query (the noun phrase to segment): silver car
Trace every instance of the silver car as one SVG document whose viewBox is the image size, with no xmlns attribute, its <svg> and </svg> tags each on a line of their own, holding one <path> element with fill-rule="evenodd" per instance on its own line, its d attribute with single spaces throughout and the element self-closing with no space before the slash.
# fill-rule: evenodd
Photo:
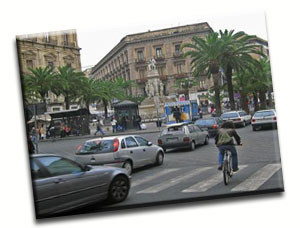
<svg viewBox="0 0 300 228">
<path fill-rule="evenodd" d="M 162 148 L 153 144 L 153 143 L 140 136 L 136 135 L 129 135 L 125 136 L 120 136 L 106 137 L 94 139 L 86 141 L 83 145 L 79 145 L 79 146 L 75 155 L 75 160 L 83 164 L 88 165 L 104 165 L 121 167 L 126 169 L 129 175 L 131 175 L 133 169 L 147 165 L 152 164 L 162 165 L 164 158 L 164 152 Z"/>
<path fill-rule="evenodd" d="M 162 147 L 165 152 L 167 149 L 182 148 L 189 148 L 193 151 L 195 149 L 196 145 L 203 144 L 208 144 L 209 140 L 209 138 L 208 131 L 205 130 L 196 125 L 192 124 L 180 123 L 176 123 L 178 124 L 173 124 L 169 125 L 162 131 L 160 136 L 158 139 L 158 145 Z"/>
<path fill-rule="evenodd" d="M 253 131 L 260 130 L 260 129 L 269 127 L 275 129 L 277 128 L 277 120 L 276 111 L 272 109 L 270 110 L 262 110 L 255 112 L 255 113 L 252 118 L 251 122 Z"/>
<path fill-rule="evenodd" d="M 71 160 L 56 155 L 46 154 L 36 154 L 30 156 L 32 178 L 33 182 L 36 213 L 37 218 L 44 217 L 48 217 L 54 214 L 63 212 L 83 206 L 94 203 L 98 201 L 108 199 L 112 202 L 120 202 L 126 199 L 130 188 L 130 178 L 124 169 L 109 167 L 99 167 L 83 166 Z"/>
</svg>

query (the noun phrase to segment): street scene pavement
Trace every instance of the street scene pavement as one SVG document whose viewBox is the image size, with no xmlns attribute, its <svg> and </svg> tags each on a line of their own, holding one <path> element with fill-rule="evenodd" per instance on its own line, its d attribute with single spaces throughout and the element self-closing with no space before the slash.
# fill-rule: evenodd
<svg viewBox="0 0 300 228">
<path fill-rule="evenodd" d="M 228 186 L 224 186 L 222 172 L 217 170 L 218 162 L 218 153 L 215 145 L 214 138 L 210 138 L 208 145 L 203 145 L 199 146 L 193 151 L 186 149 L 180 149 L 168 150 L 165 155 L 164 165 L 158 166 L 149 166 L 138 169 L 133 172 L 130 192 L 127 199 L 123 202 L 116 204 L 108 204 L 101 202 L 94 205 L 83 208 L 78 213 L 84 213 L 104 210 L 108 208 L 153 203 L 158 203 L 173 200 L 190 199 L 208 196 L 213 196 L 274 189 L 283 188 L 282 173 L 280 162 L 278 135 L 278 130 L 266 130 L 253 132 L 251 126 L 236 129 L 242 140 L 243 146 L 237 147 L 240 172 L 235 173 Z M 46 141 L 39 143 L 39 149 L 40 153 L 49 153 L 61 155 L 74 160 L 74 154 L 78 145 L 83 143 L 88 139 L 83 137 L 75 138 L 66 140 Z M 153 127 L 147 131 L 137 131 L 131 133 L 133 134 L 139 134 L 156 145 L 160 133 L 158 128 Z"/>
</svg>

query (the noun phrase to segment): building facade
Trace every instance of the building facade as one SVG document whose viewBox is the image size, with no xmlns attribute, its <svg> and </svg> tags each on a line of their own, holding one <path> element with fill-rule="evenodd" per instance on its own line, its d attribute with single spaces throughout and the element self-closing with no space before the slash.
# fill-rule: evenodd
<svg viewBox="0 0 300 228">
<path fill-rule="evenodd" d="M 29 68 L 43 67 L 50 66 L 55 70 L 59 67 L 67 65 L 73 68 L 77 71 L 81 71 L 80 49 L 78 45 L 77 39 L 77 35 L 76 30 L 68 30 L 64 31 L 52 32 L 18 36 L 17 37 L 17 48 L 19 60 L 21 78 L 30 73 Z M 47 102 L 48 111 L 59 111 L 64 109 L 64 99 L 61 95 L 57 97 L 55 94 L 49 92 Z M 77 108 L 78 104 L 74 104 L 70 106 L 71 109 Z"/>
<path fill-rule="evenodd" d="M 174 96 L 180 94 L 180 88 L 175 87 L 175 80 L 191 77 L 191 60 L 188 56 L 185 60 L 179 47 L 184 43 L 190 43 L 193 36 L 205 37 L 209 33 L 213 32 L 212 28 L 206 23 L 195 24 L 170 28 L 129 35 L 125 36 L 109 53 L 94 66 L 91 73 L 94 78 L 104 80 L 112 80 L 118 77 L 122 77 L 126 80 L 131 80 L 135 81 L 137 86 L 132 87 L 128 92 L 133 96 L 141 96 L 145 95 L 145 91 L 147 68 L 150 58 L 155 57 L 157 69 L 164 86 L 164 95 L 169 96 Z M 212 81 L 203 76 L 198 84 L 190 89 L 190 93 L 193 93 L 206 90 L 212 85 Z"/>
</svg>

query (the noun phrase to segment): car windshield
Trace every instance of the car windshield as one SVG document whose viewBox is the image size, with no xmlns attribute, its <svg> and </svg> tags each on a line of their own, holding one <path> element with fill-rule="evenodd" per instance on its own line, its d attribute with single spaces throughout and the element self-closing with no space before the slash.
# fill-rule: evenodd
<svg viewBox="0 0 300 228">
<path fill-rule="evenodd" d="M 202 126 L 207 126 L 212 125 L 216 123 L 214 119 L 203 119 L 202 120 L 198 120 L 194 123 L 197 125 Z"/>
<path fill-rule="evenodd" d="M 264 112 L 259 112 L 255 113 L 254 117 L 261 117 L 270 116 L 274 116 L 274 112 L 272 111 L 262 111 Z"/>
<path fill-rule="evenodd" d="M 113 144 L 114 140 L 96 140 L 98 141 L 93 141 L 85 142 L 81 148 L 78 152 L 80 153 L 84 153 L 88 154 L 93 153 L 102 153 L 113 152 L 114 148 Z"/>
<path fill-rule="evenodd" d="M 184 128 L 183 126 L 172 126 L 174 127 L 169 127 L 163 130 L 162 135 L 171 134 L 183 134 L 185 133 Z"/>
<path fill-rule="evenodd" d="M 232 118 L 239 117 L 237 113 L 225 113 L 221 115 L 221 118 Z"/>
</svg>

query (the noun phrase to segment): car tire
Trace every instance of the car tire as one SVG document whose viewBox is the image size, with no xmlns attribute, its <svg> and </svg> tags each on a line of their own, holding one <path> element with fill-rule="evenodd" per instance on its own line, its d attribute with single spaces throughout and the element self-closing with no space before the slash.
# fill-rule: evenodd
<svg viewBox="0 0 300 228">
<path fill-rule="evenodd" d="M 193 140 L 190 146 L 190 149 L 191 151 L 195 150 L 195 142 Z"/>
<path fill-rule="evenodd" d="M 245 127 L 246 127 L 246 121 L 243 121 L 242 125 L 240 126 Z"/>
<path fill-rule="evenodd" d="M 162 152 L 161 151 L 159 152 L 158 153 L 156 157 L 156 165 L 160 166 L 161 165 L 163 164 L 164 160 L 164 156 Z"/>
<path fill-rule="evenodd" d="M 110 185 L 108 193 L 108 200 L 113 203 L 116 203 L 121 202 L 125 200 L 129 192 L 130 186 L 128 178 L 124 176 L 118 176 L 114 178 Z"/>
<path fill-rule="evenodd" d="M 205 138 L 204 145 L 208 145 L 209 141 L 209 136 L 206 136 Z"/>
<path fill-rule="evenodd" d="M 125 161 L 122 167 L 127 170 L 128 175 L 131 175 L 132 174 L 133 166 L 131 161 L 127 160 L 128 161 Z"/>
</svg>

